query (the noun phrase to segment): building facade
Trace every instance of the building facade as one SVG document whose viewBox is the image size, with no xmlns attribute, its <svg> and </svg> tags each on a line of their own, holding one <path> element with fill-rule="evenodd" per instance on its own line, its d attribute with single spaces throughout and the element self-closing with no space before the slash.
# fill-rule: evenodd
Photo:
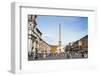
<svg viewBox="0 0 100 76">
<path fill-rule="evenodd" d="M 73 43 L 72 47 L 74 47 L 72 48 L 78 50 L 83 51 L 88 51 L 88 35 L 87 35 L 82 38 Z"/>
<path fill-rule="evenodd" d="M 57 52 L 58 49 L 56 49 L 60 46 L 56 45 L 50 45 L 51 51 L 50 49 L 51 53 L 52 54 L 58 53 Z"/>
<path fill-rule="evenodd" d="M 36 21 L 36 17 L 38 16 L 35 15 L 28 15 L 28 55 L 30 55 L 34 54 L 34 57 L 37 52 L 39 44 L 40 39 L 42 35 L 42 34 L 36 26 L 37 25 Z"/>
<path fill-rule="evenodd" d="M 38 57 L 39 54 L 43 54 L 41 55 L 46 54 L 48 55 L 50 53 L 50 49 L 51 49 L 48 43 L 45 42 L 41 37 L 42 37 L 42 33 L 40 31 L 37 27 L 36 18 L 38 17 L 35 15 L 28 15 L 28 54 L 29 56 L 33 56 L 33 58 Z"/>
<path fill-rule="evenodd" d="M 82 51 L 80 52 L 84 51 L 82 52 L 87 51 L 88 51 L 88 35 L 85 36 L 78 40 L 72 43 L 69 43 L 69 45 L 66 45 L 66 49 L 64 50 L 69 51 Z"/>
</svg>

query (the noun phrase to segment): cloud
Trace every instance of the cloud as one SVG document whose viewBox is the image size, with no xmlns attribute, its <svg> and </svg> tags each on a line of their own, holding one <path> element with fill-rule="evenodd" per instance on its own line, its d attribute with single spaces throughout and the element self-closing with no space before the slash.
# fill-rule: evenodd
<svg viewBox="0 0 100 76">
<path fill-rule="evenodd" d="M 50 44 L 55 45 L 59 44 L 58 43 L 58 41 L 56 37 L 52 35 L 47 34 L 43 34 L 43 37 L 42 35 L 43 40 Z"/>
</svg>

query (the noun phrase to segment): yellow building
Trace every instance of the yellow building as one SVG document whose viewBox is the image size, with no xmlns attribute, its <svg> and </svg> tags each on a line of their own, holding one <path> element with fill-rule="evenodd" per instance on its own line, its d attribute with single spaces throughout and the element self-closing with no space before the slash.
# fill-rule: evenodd
<svg viewBox="0 0 100 76">
<path fill-rule="evenodd" d="M 59 45 L 50 45 L 51 49 L 52 50 L 50 50 L 52 54 L 55 54 L 57 50 L 58 46 Z"/>
</svg>

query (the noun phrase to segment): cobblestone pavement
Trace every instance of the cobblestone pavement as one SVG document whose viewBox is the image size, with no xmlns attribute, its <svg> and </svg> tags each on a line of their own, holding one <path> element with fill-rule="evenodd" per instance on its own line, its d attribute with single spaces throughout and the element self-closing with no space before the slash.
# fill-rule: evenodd
<svg viewBox="0 0 100 76">
<path fill-rule="evenodd" d="M 69 57 L 65 55 L 61 55 L 59 56 L 53 55 L 55 56 L 46 56 L 45 58 L 41 57 L 39 57 L 35 59 L 33 59 L 33 56 L 29 56 L 28 59 L 29 61 L 38 60 L 50 60 L 63 59 L 79 59 L 83 57 L 79 55 L 77 55 L 69 56 Z"/>
</svg>

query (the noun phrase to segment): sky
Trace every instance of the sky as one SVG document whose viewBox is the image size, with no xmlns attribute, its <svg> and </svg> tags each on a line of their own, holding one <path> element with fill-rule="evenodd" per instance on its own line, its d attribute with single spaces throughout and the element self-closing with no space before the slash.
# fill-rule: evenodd
<svg viewBox="0 0 100 76">
<path fill-rule="evenodd" d="M 37 16 L 36 22 L 37 20 L 37 26 L 42 33 L 42 39 L 44 40 L 49 44 L 54 45 L 58 45 L 59 41 L 59 23 L 61 26 L 61 39 L 62 45 L 66 45 L 70 42 L 74 42 L 88 34 L 88 17 L 84 17 L 72 16 L 44 16 L 40 15 L 42 16 Z"/>
</svg>

